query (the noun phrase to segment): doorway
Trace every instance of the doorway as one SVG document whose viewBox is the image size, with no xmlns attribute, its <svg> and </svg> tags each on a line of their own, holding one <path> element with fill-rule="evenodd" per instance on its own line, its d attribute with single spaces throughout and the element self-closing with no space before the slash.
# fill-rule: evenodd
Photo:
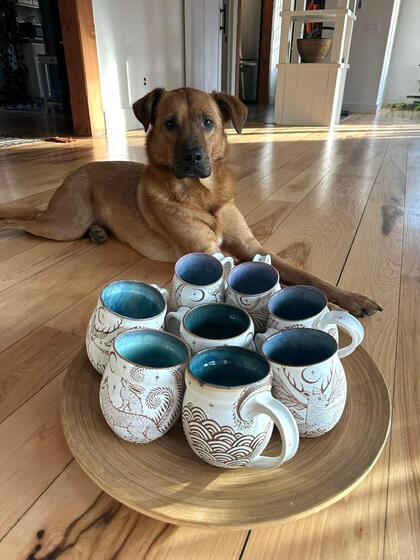
<svg viewBox="0 0 420 560">
<path fill-rule="evenodd" d="M 269 123 L 274 123 L 274 103 L 275 87 L 277 76 L 277 67 L 280 27 L 280 15 L 282 0 L 239 0 L 238 31 L 237 95 L 248 107 L 250 121 Z"/>
<path fill-rule="evenodd" d="M 0 134 L 4 137 L 15 137 L 30 138 L 65 135 L 72 134 L 73 128 L 69 87 L 64 53 L 62 33 L 57 0 L 2 0 L 0 5 L 1 31 L 0 46 L 2 53 L 0 65 Z"/>
</svg>

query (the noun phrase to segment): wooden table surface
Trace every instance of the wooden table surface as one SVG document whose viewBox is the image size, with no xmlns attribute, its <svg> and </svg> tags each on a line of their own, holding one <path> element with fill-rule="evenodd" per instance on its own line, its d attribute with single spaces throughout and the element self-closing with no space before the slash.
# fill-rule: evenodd
<svg viewBox="0 0 420 560">
<path fill-rule="evenodd" d="M 315 515 L 296 522 L 248 531 L 227 532 L 177 527 L 139 515 L 106 496 L 84 474 L 73 459 L 64 440 L 58 414 L 59 390 L 66 368 L 83 343 L 86 324 L 101 285 L 114 278 L 135 278 L 164 285 L 170 282 L 173 265 L 151 262 L 113 239 L 98 247 L 85 240 L 58 243 L 17 232 L 0 232 L 0 446 L 0 560 L 110 559 L 255 560 L 420 559 L 420 436 L 420 384 L 415 373 L 420 360 L 419 328 L 420 306 L 420 116 L 413 113 L 384 111 L 378 120 L 371 115 L 352 116 L 332 134 L 321 128 L 265 128 L 251 124 L 240 137 L 230 133 L 230 159 L 238 177 L 237 202 L 257 236 L 272 250 L 304 268 L 346 288 L 370 294 L 384 305 L 384 313 L 363 321 L 367 333 L 362 346 L 371 354 L 387 381 L 394 407 L 391 435 L 379 461 L 363 483 L 342 501 Z M 0 150 L 0 202 L 46 204 L 57 185 L 70 171 L 91 160 L 122 159 L 145 161 L 144 134 L 138 131 L 120 139 L 79 140 L 73 145 L 32 144 Z"/>
</svg>

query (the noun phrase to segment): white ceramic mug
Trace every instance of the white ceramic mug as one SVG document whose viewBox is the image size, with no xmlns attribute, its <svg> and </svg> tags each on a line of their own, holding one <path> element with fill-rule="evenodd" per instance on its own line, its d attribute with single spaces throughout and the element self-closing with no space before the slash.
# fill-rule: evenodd
<svg viewBox="0 0 420 560">
<path fill-rule="evenodd" d="M 291 286 L 284 289 L 272 296 L 268 304 L 269 316 L 267 324 L 267 331 L 256 335 L 255 340 L 256 346 L 259 351 L 264 341 L 275 333 L 296 328 L 312 328 L 326 331 L 338 341 L 338 333 L 337 324 L 351 336 L 351 343 L 340 351 L 340 357 L 348 356 L 362 341 L 364 336 L 364 329 L 360 322 L 347 312 L 339 310 L 329 311 L 327 297 L 321 290 L 311 286 Z"/>
<path fill-rule="evenodd" d="M 87 328 L 86 339 L 86 348 L 89 359 L 98 373 L 103 374 L 108 361 L 113 341 L 119 333 L 132 328 L 143 328 L 162 329 L 167 309 L 167 290 L 156 285 L 150 285 L 134 280 L 122 280 L 109 283 L 101 291 L 97 305 L 91 317 Z"/>
<path fill-rule="evenodd" d="M 184 432 L 191 448 L 201 459 L 213 466 L 224 468 L 234 468 L 246 466 L 262 469 L 277 467 L 294 456 L 298 448 L 299 438 L 296 422 L 286 407 L 272 397 L 270 367 L 265 358 L 255 352 L 242 348 L 226 346 L 202 351 L 190 360 L 185 372 L 186 388 L 182 409 L 182 417 Z M 281 454 L 276 457 L 261 456 L 270 439 L 274 423 L 279 430 L 282 440 Z"/>
<path fill-rule="evenodd" d="M 121 333 L 115 338 L 109 360 L 100 384 L 100 404 L 105 420 L 117 436 L 132 443 L 148 443 L 164 435 L 175 423 L 180 416 L 184 387 L 184 371 L 190 355 L 189 349 L 179 338 L 162 331 L 143 329 L 135 329 Z"/>
<path fill-rule="evenodd" d="M 253 349 L 254 324 L 248 313 L 239 307 L 224 303 L 212 303 L 193 308 L 182 307 L 175 312 L 168 313 L 166 323 L 168 331 L 181 336 L 190 348 L 193 354 L 210 347 L 227 345 L 244 347 Z"/>
<path fill-rule="evenodd" d="M 239 306 L 248 312 L 253 320 L 256 332 L 262 332 L 266 330 L 268 315 L 268 303 L 273 294 L 280 290 L 280 280 L 278 272 L 271 264 L 271 259 L 270 255 L 263 255 L 256 254 L 252 262 L 242 263 L 234 267 L 230 273 L 227 279 L 225 298 L 226 302 Z"/>
<path fill-rule="evenodd" d="M 234 265 L 233 257 L 226 257 L 220 253 L 216 253 L 212 255 L 204 253 L 190 253 L 180 258 L 175 265 L 175 271 L 170 291 L 169 304 L 170 310 L 175 311 L 181 307 L 186 306 L 192 308 L 207 303 L 224 301 L 225 289 L 225 281 L 228 274 Z"/>
<path fill-rule="evenodd" d="M 345 355 L 344 350 L 340 350 L 335 339 L 327 333 L 321 330 L 303 328 L 284 331 L 276 334 L 267 339 L 262 346 L 263 355 L 267 358 L 270 363 L 273 376 L 273 396 L 289 408 L 295 419 L 302 437 L 314 437 L 319 436 L 331 430 L 339 421 L 344 410 L 347 393 L 347 385 L 345 373 L 340 358 Z"/>
</svg>

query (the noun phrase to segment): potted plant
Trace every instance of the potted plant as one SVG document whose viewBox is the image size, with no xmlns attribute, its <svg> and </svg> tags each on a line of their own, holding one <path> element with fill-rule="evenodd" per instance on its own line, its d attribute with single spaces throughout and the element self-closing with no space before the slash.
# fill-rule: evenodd
<svg viewBox="0 0 420 560">
<path fill-rule="evenodd" d="M 309 22 L 305 24 L 304 37 L 300 39 L 297 39 L 297 46 L 302 63 L 318 63 L 323 62 L 331 50 L 332 44 L 332 39 L 322 37 L 323 30 L 334 30 L 333 27 L 324 26 L 322 22 L 311 23 Z M 315 4 L 316 3 L 312 0 L 306 9 L 311 10 L 323 9 L 325 6 L 325 1 Z"/>
</svg>

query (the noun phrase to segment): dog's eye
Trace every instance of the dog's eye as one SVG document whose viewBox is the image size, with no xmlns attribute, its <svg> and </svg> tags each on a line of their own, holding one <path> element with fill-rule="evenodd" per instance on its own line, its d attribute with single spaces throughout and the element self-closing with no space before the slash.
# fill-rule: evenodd
<svg viewBox="0 0 420 560">
<path fill-rule="evenodd" d="M 203 123 L 203 127 L 207 129 L 209 129 L 213 128 L 214 124 L 212 120 L 208 119 L 204 119 Z"/>
<path fill-rule="evenodd" d="M 176 124 L 174 120 L 166 120 L 164 124 L 167 129 L 169 130 L 173 130 L 176 126 Z"/>
</svg>

